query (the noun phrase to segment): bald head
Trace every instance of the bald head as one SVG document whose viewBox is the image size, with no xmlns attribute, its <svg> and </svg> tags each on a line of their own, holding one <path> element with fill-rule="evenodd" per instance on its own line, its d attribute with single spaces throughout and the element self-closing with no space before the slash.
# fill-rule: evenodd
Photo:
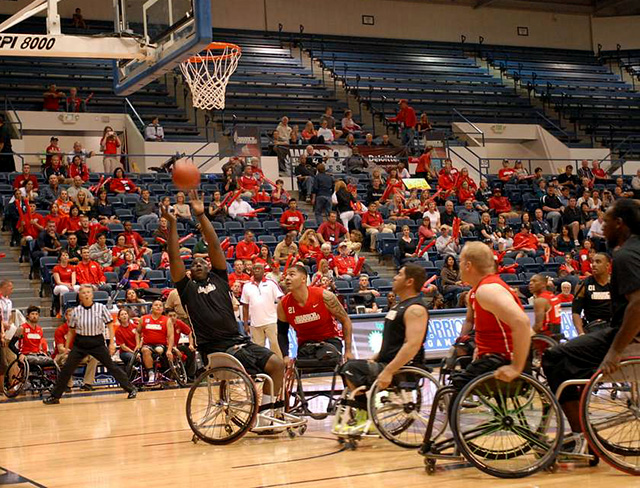
<svg viewBox="0 0 640 488">
<path fill-rule="evenodd" d="M 486 244 L 476 241 L 466 243 L 460 255 L 460 269 L 463 281 L 470 283 L 475 286 L 484 276 L 495 272 L 495 263 L 493 253 Z"/>
</svg>

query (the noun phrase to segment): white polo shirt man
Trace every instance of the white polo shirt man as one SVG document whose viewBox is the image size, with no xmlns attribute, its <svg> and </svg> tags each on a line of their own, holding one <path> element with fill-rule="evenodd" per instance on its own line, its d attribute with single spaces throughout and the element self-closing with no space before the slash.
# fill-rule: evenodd
<svg viewBox="0 0 640 488">
<path fill-rule="evenodd" d="M 279 286 L 273 281 L 264 277 L 264 264 L 256 263 L 253 268 L 254 279 L 243 286 L 240 302 L 243 306 L 244 327 L 246 332 L 250 334 L 254 343 L 265 347 L 266 339 L 269 339 L 269 348 L 282 359 L 282 354 L 278 345 L 277 334 L 277 304 L 283 295 Z"/>
</svg>

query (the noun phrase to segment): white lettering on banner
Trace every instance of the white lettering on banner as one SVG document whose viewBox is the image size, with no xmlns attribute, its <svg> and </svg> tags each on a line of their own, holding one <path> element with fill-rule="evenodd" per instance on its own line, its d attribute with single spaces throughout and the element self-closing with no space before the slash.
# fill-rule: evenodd
<svg viewBox="0 0 640 488">
<path fill-rule="evenodd" d="M 301 315 L 296 316 L 294 320 L 295 324 L 302 324 L 320 320 L 320 315 L 316 312 L 312 312 L 312 313 Z"/>
<path fill-rule="evenodd" d="M 198 289 L 198 293 L 208 293 L 212 292 L 216 290 L 216 286 L 214 284 L 210 283 L 206 286 L 199 286 Z"/>
</svg>

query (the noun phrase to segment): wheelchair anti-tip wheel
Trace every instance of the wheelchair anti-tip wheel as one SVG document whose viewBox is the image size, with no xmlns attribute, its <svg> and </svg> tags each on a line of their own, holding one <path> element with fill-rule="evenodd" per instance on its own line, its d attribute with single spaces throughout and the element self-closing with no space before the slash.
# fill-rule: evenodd
<svg viewBox="0 0 640 488">
<path fill-rule="evenodd" d="M 26 360 L 22 361 L 15 359 L 9 366 L 7 369 L 4 380 L 4 393 L 9 398 L 17 397 L 24 389 L 28 380 L 30 372 L 29 364 Z"/>
<path fill-rule="evenodd" d="M 507 383 L 494 379 L 493 371 L 475 379 L 465 386 L 455 399 L 451 413 L 451 427 L 458 447 L 465 458 L 483 472 L 501 478 L 521 478 L 547 468 L 553 464 L 562 444 L 564 424 L 562 412 L 556 398 L 544 385 L 534 378 L 524 374 L 514 381 Z"/>
<path fill-rule="evenodd" d="M 377 381 L 372 385 L 368 395 L 368 413 L 379 433 L 389 441 L 401 447 L 414 448 L 420 447 L 423 442 L 436 391 L 440 388 L 440 384 L 431 374 L 424 370 L 416 367 L 402 367 L 393 377 L 392 383 L 385 389 L 379 389 Z M 434 440 L 443 433 L 447 424 L 447 404 L 443 401 L 437 407 L 436 422 L 433 429 Z"/>
<path fill-rule="evenodd" d="M 249 431 L 255 422 L 258 411 L 258 395 L 252 379 L 243 371 L 230 367 L 214 367 L 203 372 L 192 385 L 187 398 L 186 408 L 187 418 L 190 427 L 196 436 L 207 443 L 219 445 L 231 443 L 239 439 Z"/>
<path fill-rule="evenodd" d="M 593 451 L 612 467 L 632 475 L 640 475 L 640 357 L 621 361 L 620 369 L 611 375 L 605 375 L 600 371 L 596 372 L 582 394 L 580 409 L 582 429 L 589 444 Z"/>
</svg>

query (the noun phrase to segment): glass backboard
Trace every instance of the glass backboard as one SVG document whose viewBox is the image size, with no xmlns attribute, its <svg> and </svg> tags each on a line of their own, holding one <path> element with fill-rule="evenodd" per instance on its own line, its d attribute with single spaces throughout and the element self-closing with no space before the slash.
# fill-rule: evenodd
<svg viewBox="0 0 640 488">
<path fill-rule="evenodd" d="M 115 94 L 126 95 L 133 93 L 167 72 L 173 70 L 179 62 L 193 54 L 199 52 L 211 42 L 212 32 L 211 7 L 210 0 L 115 0 L 115 31 L 117 35 L 137 38 L 141 45 L 149 47 L 150 60 L 121 60 L 114 62 Z"/>
</svg>

